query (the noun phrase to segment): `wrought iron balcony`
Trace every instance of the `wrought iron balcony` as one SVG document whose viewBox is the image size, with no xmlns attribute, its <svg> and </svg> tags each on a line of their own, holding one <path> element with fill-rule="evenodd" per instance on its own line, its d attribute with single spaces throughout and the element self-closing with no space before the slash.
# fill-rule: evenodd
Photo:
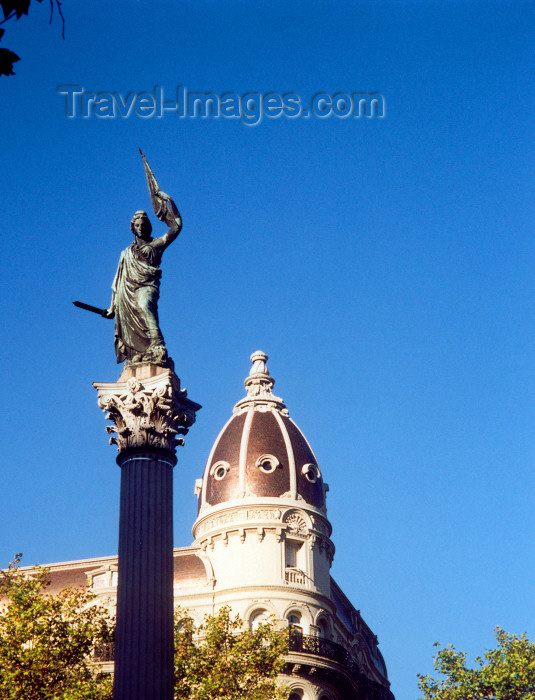
<svg viewBox="0 0 535 700">
<path fill-rule="evenodd" d="M 100 663 L 113 662 L 115 657 L 115 642 L 110 642 L 108 643 L 96 645 L 93 655 L 93 662 Z"/>
<path fill-rule="evenodd" d="M 305 635 L 295 630 L 290 630 L 289 651 L 291 651 L 325 657 L 347 666 L 353 663 L 348 651 L 340 645 L 327 639 L 311 635 Z"/>
<path fill-rule="evenodd" d="M 289 645 L 289 651 L 321 657 L 334 661 L 343 666 L 345 670 L 359 689 L 359 697 L 363 700 L 394 700 L 394 697 L 389 689 L 370 679 L 362 673 L 357 664 L 346 649 L 340 645 L 330 640 L 315 636 L 303 634 L 294 628 L 290 630 Z"/>
<path fill-rule="evenodd" d="M 293 627 L 290 631 L 289 640 L 289 651 L 331 660 L 341 665 L 353 682 L 359 689 L 359 699 L 364 700 L 394 700 L 394 696 L 388 689 L 366 677 L 360 670 L 348 651 L 340 645 L 330 640 L 311 635 L 305 635 Z M 96 645 L 93 655 L 93 661 L 100 664 L 114 661 L 115 647 L 114 642 Z M 344 692 L 344 682 L 341 686 L 343 697 L 350 697 L 351 686 Z"/>
</svg>

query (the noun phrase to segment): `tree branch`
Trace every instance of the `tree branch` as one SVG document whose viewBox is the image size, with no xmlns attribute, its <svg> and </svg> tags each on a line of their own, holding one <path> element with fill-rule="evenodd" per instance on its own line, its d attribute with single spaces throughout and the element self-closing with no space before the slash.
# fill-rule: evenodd
<svg viewBox="0 0 535 700">
<path fill-rule="evenodd" d="M 12 10 L 1 22 L 0 20 L 0 25 L 4 24 L 6 22 L 11 19 L 16 15 L 16 11 L 14 10 Z"/>
</svg>

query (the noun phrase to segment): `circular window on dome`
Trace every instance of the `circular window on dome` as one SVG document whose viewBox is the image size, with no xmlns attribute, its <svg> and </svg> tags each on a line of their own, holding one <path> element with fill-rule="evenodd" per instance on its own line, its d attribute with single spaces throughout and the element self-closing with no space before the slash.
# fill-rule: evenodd
<svg viewBox="0 0 535 700">
<path fill-rule="evenodd" d="M 273 455 L 266 454 L 261 456 L 256 460 L 256 465 L 262 472 L 266 473 L 270 473 L 274 472 L 277 468 L 281 466 L 279 460 Z"/>
<path fill-rule="evenodd" d="M 312 483 L 316 483 L 321 476 L 319 469 L 315 464 L 310 463 L 306 464 L 302 467 L 302 472 L 307 480 Z"/>
<path fill-rule="evenodd" d="M 228 462 L 223 461 L 219 461 L 212 465 L 210 470 L 210 474 L 213 475 L 216 480 L 221 480 L 225 477 L 229 470 L 230 466 Z"/>
</svg>

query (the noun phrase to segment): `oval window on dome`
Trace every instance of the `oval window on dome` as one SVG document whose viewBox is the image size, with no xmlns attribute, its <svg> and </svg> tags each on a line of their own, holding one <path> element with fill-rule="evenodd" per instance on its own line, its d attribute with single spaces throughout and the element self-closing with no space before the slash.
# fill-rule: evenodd
<svg viewBox="0 0 535 700">
<path fill-rule="evenodd" d="M 268 454 L 264 454 L 259 457 L 256 462 L 256 466 L 264 473 L 271 473 L 275 471 L 277 467 L 281 466 L 279 460 L 273 455 Z"/>
<path fill-rule="evenodd" d="M 316 483 L 321 476 L 319 469 L 315 464 L 310 463 L 306 464 L 302 467 L 302 472 L 307 480 L 312 483 Z"/>
<path fill-rule="evenodd" d="M 223 461 L 219 461 L 212 465 L 210 470 L 210 474 L 217 480 L 221 480 L 225 477 L 228 472 L 230 468 L 230 463 Z"/>
</svg>

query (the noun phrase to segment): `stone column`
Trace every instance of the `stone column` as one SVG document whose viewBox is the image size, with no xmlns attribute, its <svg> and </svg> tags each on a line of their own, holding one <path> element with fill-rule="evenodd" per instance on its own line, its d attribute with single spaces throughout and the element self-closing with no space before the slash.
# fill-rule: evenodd
<svg viewBox="0 0 535 700">
<path fill-rule="evenodd" d="M 187 398 L 187 392 L 180 389 L 180 379 L 169 369 L 147 365 L 124 371 L 117 383 L 93 383 L 98 392 L 98 403 L 113 423 L 105 429 L 114 435 L 109 442 L 118 446 L 117 462 L 121 469 L 118 576 L 114 685 L 114 700 L 173 700 L 173 468 L 176 463 L 175 450 L 195 420 L 196 411 L 202 407 Z"/>
</svg>

